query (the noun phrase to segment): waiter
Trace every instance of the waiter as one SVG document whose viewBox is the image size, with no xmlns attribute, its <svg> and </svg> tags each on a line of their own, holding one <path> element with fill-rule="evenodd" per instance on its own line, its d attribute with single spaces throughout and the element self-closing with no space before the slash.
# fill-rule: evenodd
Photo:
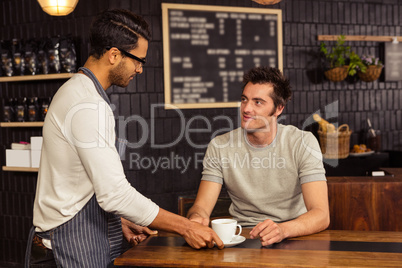
<svg viewBox="0 0 402 268">
<path fill-rule="evenodd" d="M 34 208 L 33 222 L 34 226 L 28 242 L 26 265 L 40 263 L 68 267 L 108 267 L 118 255 L 122 253 L 122 228 L 126 239 L 137 244 L 153 232 L 145 226 L 177 233 L 183 236 L 190 246 L 196 248 L 207 247 L 212 248 L 215 242 L 221 249 L 224 244 L 211 229 L 160 208 L 133 188 L 127 180 L 119 156 L 124 152 L 126 141 L 116 139 L 114 118 L 109 99 L 104 91 L 113 85 L 125 88 L 135 76 L 142 73 L 146 58 L 150 33 L 148 26 L 144 19 L 126 10 L 110 10 L 102 13 L 95 18 L 90 29 L 90 38 L 91 48 L 90 55 L 84 66 L 58 90 L 53 99 L 45 120 L 43 130 L 43 143 Z"/>
</svg>

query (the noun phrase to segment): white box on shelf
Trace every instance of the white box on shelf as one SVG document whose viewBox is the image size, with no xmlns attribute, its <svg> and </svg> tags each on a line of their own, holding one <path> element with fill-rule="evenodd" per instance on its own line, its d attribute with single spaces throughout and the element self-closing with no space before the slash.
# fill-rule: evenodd
<svg viewBox="0 0 402 268">
<path fill-rule="evenodd" d="M 17 167 L 31 167 L 31 151 L 29 150 L 18 150 L 6 149 L 6 166 Z"/>
<path fill-rule="evenodd" d="M 31 150 L 41 150 L 43 141 L 43 137 L 41 136 L 32 136 L 31 138 L 30 136 Z"/>
<path fill-rule="evenodd" d="M 42 150 L 31 150 L 31 167 L 34 168 L 39 168 L 40 163 L 41 151 Z"/>
</svg>

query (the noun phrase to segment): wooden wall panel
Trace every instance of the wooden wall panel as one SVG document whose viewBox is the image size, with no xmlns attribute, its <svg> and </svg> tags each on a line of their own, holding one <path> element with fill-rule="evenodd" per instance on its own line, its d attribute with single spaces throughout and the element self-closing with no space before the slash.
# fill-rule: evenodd
<svg viewBox="0 0 402 268">
<path fill-rule="evenodd" d="M 401 174 L 402 170 L 399 170 L 399 176 L 395 177 L 378 178 L 366 177 L 353 177 L 349 178 L 329 177 L 328 182 L 329 199 L 331 223 L 328 229 L 343 230 L 380 231 L 402 231 L 402 178 Z"/>
</svg>

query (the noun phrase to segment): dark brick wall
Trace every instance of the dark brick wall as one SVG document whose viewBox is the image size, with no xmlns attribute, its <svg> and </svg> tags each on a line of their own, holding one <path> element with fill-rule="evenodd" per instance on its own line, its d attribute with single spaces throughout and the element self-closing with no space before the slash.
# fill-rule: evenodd
<svg viewBox="0 0 402 268">
<path fill-rule="evenodd" d="M 378 81 L 371 83 L 358 82 L 354 83 L 344 82 L 334 83 L 324 80 L 318 64 L 312 53 L 318 50 L 317 34 L 372 35 L 401 36 L 402 4 L 397 0 L 358 0 L 352 1 L 284 0 L 269 8 L 280 8 L 283 12 L 283 43 L 284 73 L 290 78 L 294 92 L 294 97 L 287 107 L 280 122 L 301 127 L 307 118 L 317 110 L 325 111 L 325 107 L 338 100 L 339 114 L 334 120 L 340 124 L 347 123 L 353 131 L 352 143 L 359 142 L 359 131 L 365 128 L 365 121 L 368 117 L 382 133 L 382 149 L 387 150 L 402 150 L 402 82 L 384 82 Z M 0 39 L 41 37 L 71 34 L 77 38 L 80 64 L 84 64 L 88 51 L 88 41 L 87 34 L 91 19 L 99 11 L 108 8 L 126 8 L 144 16 L 151 26 L 153 39 L 149 47 L 148 62 L 143 74 L 137 77 L 126 89 L 114 88 L 109 90 L 110 98 L 116 106 L 117 114 L 125 119 L 132 115 L 140 115 L 150 126 L 152 111 L 155 115 L 155 140 L 157 144 L 173 142 L 180 136 L 181 122 L 177 113 L 159 108 L 151 110 L 150 105 L 164 102 L 163 83 L 161 8 L 161 0 L 115 1 L 81 0 L 73 13 L 66 17 L 51 17 L 42 12 L 37 2 L 29 0 L 1 0 L 0 5 Z M 211 130 L 204 133 L 189 133 L 189 139 L 182 138 L 169 148 L 153 149 L 149 140 L 141 147 L 128 149 L 124 167 L 129 181 L 141 192 L 166 209 L 177 212 L 177 196 L 196 192 L 201 172 L 200 160 L 213 133 L 238 126 L 236 109 L 203 109 L 183 110 L 186 125 L 194 115 L 205 117 L 208 121 L 196 120 L 189 124 L 190 128 L 208 128 L 207 122 L 211 124 Z M 22 265 L 26 239 L 32 219 L 32 207 L 36 184 L 36 173 L 0 172 L 0 266 Z M 0 83 L 0 97 L 35 96 L 52 96 L 63 81 L 41 81 L 37 82 Z M 130 155 L 140 155 L 142 159 L 166 159 L 176 155 L 190 161 L 190 167 L 184 172 L 178 167 L 165 166 L 152 173 L 154 165 L 143 162 L 143 169 L 130 164 Z M 31 136 L 42 134 L 40 129 L 2 129 L 0 131 L 1 166 L 5 164 L 4 149 L 9 147 L 11 142 L 26 140 Z M 183 0 L 168 2 L 266 8 L 251 1 L 229 0 Z M 379 42 L 348 42 L 358 54 L 368 53 L 379 55 Z M 138 122 L 132 122 L 127 125 L 126 131 L 128 140 L 133 143 L 141 139 L 144 131 Z M 216 120 L 217 115 L 223 115 L 226 119 Z"/>
</svg>

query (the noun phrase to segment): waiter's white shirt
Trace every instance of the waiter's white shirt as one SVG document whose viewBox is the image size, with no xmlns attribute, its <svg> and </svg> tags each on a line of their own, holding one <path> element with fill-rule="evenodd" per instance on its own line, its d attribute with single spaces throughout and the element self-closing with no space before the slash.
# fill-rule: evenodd
<svg viewBox="0 0 402 268">
<path fill-rule="evenodd" d="M 76 74 L 62 86 L 55 95 L 52 101 L 46 117 L 43 129 L 43 141 L 34 208 L 33 223 L 36 228 L 36 232 L 43 232 L 54 228 L 66 222 L 75 216 L 91 198 L 95 194 L 99 204 L 105 211 L 114 213 L 142 226 L 148 226 L 155 218 L 159 211 L 159 207 L 149 199 L 145 197 L 133 188 L 126 179 L 121 161 L 115 146 L 115 122 L 113 113 L 110 107 L 98 93 L 92 80 L 83 74 Z"/>
</svg>

